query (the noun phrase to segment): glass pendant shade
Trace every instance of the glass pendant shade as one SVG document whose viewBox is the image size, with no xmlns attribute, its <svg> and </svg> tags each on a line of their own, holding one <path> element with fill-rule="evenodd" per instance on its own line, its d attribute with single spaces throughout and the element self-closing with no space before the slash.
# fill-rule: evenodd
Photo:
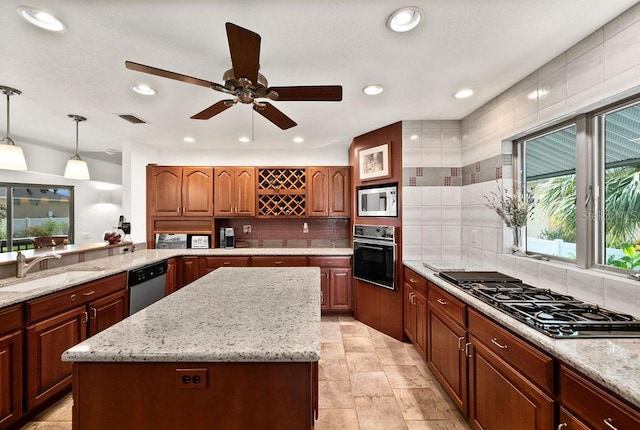
<svg viewBox="0 0 640 430">
<path fill-rule="evenodd" d="M 5 143 L 0 144 L 0 169 L 13 170 L 27 170 L 26 162 L 22 148 L 16 146 L 13 140 L 10 136 L 10 96 L 15 95 L 19 95 L 22 93 L 18 90 L 10 87 L 0 86 L 0 92 L 6 95 L 7 113 L 6 112 L 7 122 L 7 136 L 0 141 Z"/>
<path fill-rule="evenodd" d="M 80 159 L 76 159 L 73 157 L 67 161 L 64 177 L 68 179 L 87 180 L 91 179 L 88 170 L 88 166 L 86 162 Z"/>
<path fill-rule="evenodd" d="M 13 144 L 0 144 L 0 169 L 15 170 L 27 170 L 26 162 L 22 148 L 19 147 Z"/>
<path fill-rule="evenodd" d="M 81 159 L 78 153 L 78 123 L 82 121 L 86 121 L 86 118 L 78 115 L 69 114 L 68 117 L 72 118 L 76 123 L 76 149 L 75 153 L 67 162 L 64 177 L 68 179 L 89 180 L 90 178 L 88 167 L 87 163 Z"/>
</svg>

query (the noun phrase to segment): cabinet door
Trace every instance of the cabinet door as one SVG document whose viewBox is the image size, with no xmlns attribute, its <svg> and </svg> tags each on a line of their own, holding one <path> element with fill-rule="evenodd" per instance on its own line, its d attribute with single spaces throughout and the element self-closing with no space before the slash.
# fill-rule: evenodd
<svg viewBox="0 0 640 430">
<path fill-rule="evenodd" d="M 199 270 L 198 257 L 181 257 L 181 272 L 182 286 L 188 285 L 190 283 L 196 280 L 200 277 Z"/>
<path fill-rule="evenodd" d="M 559 423 L 557 427 L 558 430 L 590 430 L 590 427 L 583 423 L 563 407 L 560 407 L 559 418 Z"/>
<path fill-rule="evenodd" d="M 438 309 L 429 301 L 428 324 L 429 330 L 427 356 L 428 365 L 463 415 L 467 417 L 467 359 L 465 355 L 466 331 Z"/>
<path fill-rule="evenodd" d="M 413 304 L 413 298 L 415 291 L 412 286 L 404 282 L 404 319 L 405 333 L 411 341 L 412 343 L 415 342 L 416 320 L 416 312 L 415 307 Z"/>
<path fill-rule="evenodd" d="M 27 327 L 26 332 L 27 346 L 27 408 L 32 409 L 70 385 L 72 378 L 72 363 L 60 361 L 63 352 L 77 344 L 86 338 L 86 327 L 87 317 L 86 306 L 81 306 L 62 313 Z"/>
<path fill-rule="evenodd" d="M 351 204 L 350 197 L 350 168 L 346 166 L 344 167 L 330 167 L 329 169 L 328 212 L 328 217 L 349 217 Z"/>
<path fill-rule="evenodd" d="M 89 303 L 89 337 L 124 319 L 128 314 L 128 291 L 124 290 Z"/>
<path fill-rule="evenodd" d="M 23 378 L 22 367 L 22 331 L 16 331 L 0 337 L 0 427 L 4 428 L 21 417 L 22 413 L 22 382 Z"/>
<path fill-rule="evenodd" d="M 329 286 L 331 281 L 330 269 L 321 269 L 321 311 L 330 310 L 330 294 L 331 294 Z"/>
<path fill-rule="evenodd" d="M 182 203 L 181 195 L 182 191 L 182 167 L 178 166 L 151 166 L 151 184 L 149 184 L 149 194 L 148 198 L 152 201 L 150 210 L 152 216 L 177 216 L 181 215 Z"/>
<path fill-rule="evenodd" d="M 234 167 L 216 167 L 215 170 L 214 189 L 214 215 L 217 217 L 226 217 L 233 216 L 235 204 L 234 199 Z"/>
<path fill-rule="evenodd" d="M 255 256 L 251 258 L 251 265 L 255 267 L 300 267 L 307 266 L 307 257 L 299 256 Z"/>
<path fill-rule="evenodd" d="M 329 187 L 328 168 L 324 167 L 309 167 L 309 183 L 308 216 L 328 216 L 329 194 Z"/>
<path fill-rule="evenodd" d="M 218 268 L 225 267 L 248 267 L 250 257 L 246 256 L 239 256 L 217 257 L 210 257 L 206 256 L 204 257 L 200 257 L 204 264 L 204 274 L 209 273 L 213 271 Z"/>
<path fill-rule="evenodd" d="M 213 167 L 183 167 L 182 176 L 182 215 L 187 216 L 213 216 Z"/>
<path fill-rule="evenodd" d="M 174 292 L 178 289 L 177 266 L 177 258 L 172 258 L 167 261 L 167 267 L 165 285 L 165 296 L 169 295 Z"/>
<path fill-rule="evenodd" d="M 416 319 L 415 330 L 415 340 L 414 345 L 423 359 L 426 359 L 427 326 L 427 300 L 422 294 L 416 294 L 414 299 Z"/>
<path fill-rule="evenodd" d="M 485 430 L 517 429 L 522 430 L 542 430 L 551 429 L 554 423 L 554 401 L 522 374 L 502 360 L 471 335 L 470 340 L 472 346 L 469 367 L 469 419 L 472 427 Z"/>
<path fill-rule="evenodd" d="M 235 216 L 247 217 L 251 217 L 255 216 L 255 210 L 256 206 L 255 197 L 256 192 L 255 175 L 255 169 L 252 167 L 235 167 L 234 171 L 235 179 L 234 199 L 235 207 Z"/>
<path fill-rule="evenodd" d="M 330 292 L 329 296 L 330 302 L 330 308 L 333 310 L 347 311 L 352 310 L 352 274 L 351 269 L 338 268 L 330 269 Z"/>
</svg>

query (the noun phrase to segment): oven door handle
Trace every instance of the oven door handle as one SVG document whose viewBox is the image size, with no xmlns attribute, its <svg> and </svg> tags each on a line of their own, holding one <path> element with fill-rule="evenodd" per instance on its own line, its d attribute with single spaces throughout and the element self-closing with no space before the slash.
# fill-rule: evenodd
<svg viewBox="0 0 640 430">
<path fill-rule="evenodd" d="M 379 251 L 384 251 L 384 248 L 375 246 L 367 245 L 359 245 L 359 248 L 363 248 L 368 249 Z"/>
</svg>

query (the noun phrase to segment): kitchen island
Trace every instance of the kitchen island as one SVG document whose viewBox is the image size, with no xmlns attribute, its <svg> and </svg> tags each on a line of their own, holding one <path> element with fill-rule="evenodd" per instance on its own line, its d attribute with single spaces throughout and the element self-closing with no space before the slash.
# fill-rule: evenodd
<svg viewBox="0 0 640 430">
<path fill-rule="evenodd" d="M 312 267 L 289 268 L 225 268 L 219 269 L 65 352 L 61 359 L 73 362 L 73 429 L 130 429 L 145 428 L 164 429 L 187 428 L 256 429 L 312 428 L 317 407 L 317 363 L 320 357 L 320 269 Z"/>
</svg>

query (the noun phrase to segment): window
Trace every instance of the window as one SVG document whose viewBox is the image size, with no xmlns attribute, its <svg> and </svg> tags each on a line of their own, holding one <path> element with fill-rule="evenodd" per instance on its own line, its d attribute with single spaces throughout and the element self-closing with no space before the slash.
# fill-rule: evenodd
<svg viewBox="0 0 640 430">
<path fill-rule="evenodd" d="M 576 124 L 571 125 L 542 134 L 523 141 L 524 165 L 523 173 L 527 196 L 534 204 L 533 214 L 527 222 L 526 233 L 526 248 L 528 252 L 553 256 L 572 260 L 576 258 Z"/>
<path fill-rule="evenodd" d="M 636 270 L 640 270 L 640 102 L 607 111 L 594 118 L 602 133 L 598 136 L 599 168 L 598 176 L 600 184 L 597 202 L 598 223 L 597 227 L 598 239 L 597 262 L 602 265 Z"/>
<path fill-rule="evenodd" d="M 7 252 L 44 247 L 66 243 L 73 243 L 73 187 L 32 184 L 12 184 L 0 183 L 0 252 Z"/>
</svg>

